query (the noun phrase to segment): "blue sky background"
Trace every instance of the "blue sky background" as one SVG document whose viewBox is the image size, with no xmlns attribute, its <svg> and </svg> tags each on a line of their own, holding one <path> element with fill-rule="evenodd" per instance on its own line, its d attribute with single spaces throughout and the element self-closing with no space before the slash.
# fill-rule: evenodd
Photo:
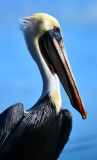
<svg viewBox="0 0 97 160">
<path fill-rule="evenodd" d="M 19 18 L 30 15 L 37 12 L 45 12 L 54 16 L 58 19 L 61 25 L 63 36 L 64 41 L 67 52 L 74 75 L 81 95 L 83 101 L 88 113 L 88 118 L 86 121 L 82 120 L 82 119 L 79 113 L 73 109 L 64 90 L 61 85 L 61 90 L 63 102 L 63 108 L 68 108 L 72 112 L 73 120 L 73 127 L 70 138 L 69 142 L 60 156 L 59 160 L 87 160 L 85 159 L 92 160 L 90 159 L 97 160 L 97 0 L 63 0 L 59 1 L 51 0 L 47 1 L 43 0 L 42 1 L 38 0 L 0 0 L 0 112 L 16 102 L 20 102 L 24 104 L 25 109 L 29 109 L 38 99 L 41 93 L 42 89 L 42 80 L 37 67 L 35 63 L 32 59 L 27 49 L 22 32 L 19 29 Z"/>
</svg>

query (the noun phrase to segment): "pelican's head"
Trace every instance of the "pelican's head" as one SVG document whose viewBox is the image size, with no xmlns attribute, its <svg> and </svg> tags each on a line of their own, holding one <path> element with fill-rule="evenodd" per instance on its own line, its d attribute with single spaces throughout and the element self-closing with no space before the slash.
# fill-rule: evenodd
<svg viewBox="0 0 97 160">
<path fill-rule="evenodd" d="M 87 116 L 87 114 L 82 103 L 77 87 L 74 79 L 73 74 L 70 67 L 69 63 L 63 43 L 61 31 L 59 23 L 55 18 L 47 14 L 43 13 L 38 13 L 31 16 L 25 18 L 21 20 L 21 27 L 24 33 L 28 48 L 30 51 L 33 50 L 34 44 L 36 45 L 37 42 L 37 47 L 39 48 L 40 52 L 36 54 L 41 54 L 41 55 L 45 61 L 51 73 L 52 74 L 56 73 L 58 76 L 68 96 L 73 107 L 82 115 L 82 116 L 84 120 Z M 37 57 L 33 52 L 33 58 Z"/>
<path fill-rule="evenodd" d="M 26 17 L 22 19 L 20 19 L 21 27 L 21 28 L 24 32 L 25 33 L 32 32 L 34 37 L 37 38 L 38 36 L 38 38 L 42 36 L 45 32 L 49 30 L 53 30 L 54 26 L 56 26 L 60 28 L 59 22 L 53 17 L 47 14 L 43 13 L 36 13 L 38 14 L 34 14 L 31 16 Z"/>
</svg>

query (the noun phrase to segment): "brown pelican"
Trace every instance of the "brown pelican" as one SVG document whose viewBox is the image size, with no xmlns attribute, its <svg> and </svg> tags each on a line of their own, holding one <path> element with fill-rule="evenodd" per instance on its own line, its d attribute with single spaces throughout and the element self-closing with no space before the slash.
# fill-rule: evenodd
<svg viewBox="0 0 97 160">
<path fill-rule="evenodd" d="M 21 20 L 21 27 L 23 31 L 27 46 L 33 58 L 37 64 L 39 68 L 43 81 L 43 91 L 41 96 L 37 103 L 33 107 L 27 111 L 24 111 L 22 103 L 18 103 L 13 105 L 4 111 L 0 116 L 0 160 L 57 160 L 64 146 L 68 140 L 71 131 L 72 125 L 72 117 L 70 111 L 66 109 L 62 110 L 61 105 L 62 107 L 62 101 L 60 91 L 59 82 L 59 78 L 68 96 L 73 107 L 82 115 L 83 119 L 87 118 L 87 114 L 83 106 L 70 66 L 63 44 L 62 35 L 59 23 L 55 18 L 47 14 L 42 13 L 38 13 L 31 16 L 26 17 Z"/>
</svg>

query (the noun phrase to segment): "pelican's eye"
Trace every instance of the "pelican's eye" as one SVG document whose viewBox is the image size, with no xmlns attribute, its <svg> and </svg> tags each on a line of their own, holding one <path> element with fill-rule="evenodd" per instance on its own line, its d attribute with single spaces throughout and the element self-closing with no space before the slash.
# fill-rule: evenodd
<svg viewBox="0 0 97 160">
<path fill-rule="evenodd" d="M 50 32 L 54 37 L 57 41 L 61 40 L 62 38 L 60 30 L 60 28 L 56 26 L 54 26 L 53 30 L 50 30 Z"/>
<path fill-rule="evenodd" d="M 59 27 L 55 26 L 54 25 L 54 30 L 56 33 L 60 33 L 60 31 Z"/>
</svg>

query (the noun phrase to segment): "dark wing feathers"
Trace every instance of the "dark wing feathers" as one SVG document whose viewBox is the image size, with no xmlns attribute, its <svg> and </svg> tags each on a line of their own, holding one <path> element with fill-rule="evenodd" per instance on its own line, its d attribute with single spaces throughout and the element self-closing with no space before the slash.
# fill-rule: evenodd
<svg viewBox="0 0 97 160">
<path fill-rule="evenodd" d="M 39 104 L 28 111 L 27 111 L 23 117 L 21 117 L 21 120 L 16 125 L 16 127 L 13 127 L 14 129 L 10 131 L 10 135 L 8 134 L 9 135 L 7 139 L 5 139 L 5 143 L 2 144 L 0 155 L 0 158 L 2 158 L 2 155 L 5 155 L 5 153 L 10 153 L 13 149 L 15 146 L 16 153 L 18 149 L 19 151 L 19 146 L 23 146 L 20 148 L 21 153 L 27 150 L 28 150 L 28 145 L 26 144 L 30 143 L 34 148 L 33 143 L 35 143 L 36 145 L 37 140 L 40 136 L 40 131 L 41 129 L 41 134 L 43 134 L 43 128 L 42 130 L 43 126 L 48 123 L 46 123 L 52 114 L 55 114 L 55 110 L 54 108 L 53 110 L 49 107 L 51 106 L 46 106 L 46 104 L 43 103 Z M 18 144 L 21 144 L 17 146 L 17 142 L 18 140 Z M 30 152 L 30 148 L 29 146 L 29 150 Z M 54 113 L 52 113 L 53 111 Z M 46 126 L 47 128 L 47 125 Z M 38 138 L 35 138 L 36 137 Z"/>
<path fill-rule="evenodd" d="M 20 103 L 16 103 L 18 104 L 15 104 L 11 106 L 2 113 L 0 115 L 0 148 L 1 148 L 4 142 L 10 133 L 16 125 L 17 124 L 18 124 L 23 117 L 24 115 L 23 105 Z"/>
<path fill-rule="evenodd" d="M 32 158 L 35 159 L 40 160 L 38 159 L 46 160 L 50 159 L 51 160 L 57 160 L 65 144 L 67 143 L 72 126 L 72 120 L 71 113 L 67 110 L 61 110 L 59 114 L 57 115 L 56 116 L 56 111 L 54 106 L 52 105 L 54 104 L 50 104 L 50 102 L 47 98 L 46 103 L 44 99 L 39 105 L 39 103 L 26 113 L 24 113 L 24 112 L 22 104 L 16 104 L 12 106 L 3 112 L 0 116 L 0 159 L 4 160 L 19 159 L 27 159 L 31 160 Z M 48 101 L 48 106 L 47 104 Z M 28 148 L 29 145 L 29 150 Z"/>
<path fill-rule="evenodd" d="M 62 150 L 67 142 L 68 142 L 69 137 L 72 127 L 72 116 L 70 111 L 66 109 L 62 110 L 62 120 L 60 132 L 59 137 L 55 151 L 55 156 L 53 160 L 59 159 L 58 158 L 59 156 L 62 151 Z"/>
</svg>

